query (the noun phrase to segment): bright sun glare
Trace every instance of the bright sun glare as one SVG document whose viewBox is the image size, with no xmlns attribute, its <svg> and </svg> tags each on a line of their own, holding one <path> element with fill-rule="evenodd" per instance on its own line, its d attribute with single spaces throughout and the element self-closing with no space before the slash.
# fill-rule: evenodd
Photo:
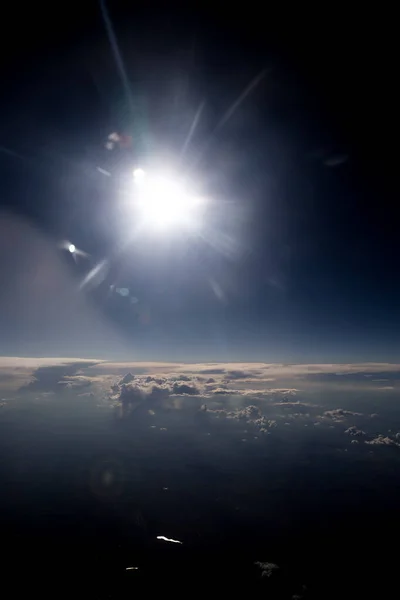
<svg viewBox="0 0 400 600">
<path fill-rule="evenodd" d="M 193 228 L 199 224 L 201 208 L 204 204 L 204 200 L 191 194 L 186 188 L 185 184 L 176 177 L 165 175 L 150 175 L 138 167 L 133 173 L 136 190 L 136 205 L 146 227 L 167 228 L 175 226 Z"/>
</svg>

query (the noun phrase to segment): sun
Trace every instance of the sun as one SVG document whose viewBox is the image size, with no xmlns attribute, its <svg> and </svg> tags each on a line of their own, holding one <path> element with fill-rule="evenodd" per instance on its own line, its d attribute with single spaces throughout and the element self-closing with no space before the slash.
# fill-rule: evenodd
<svg viewBox="0 0 400 600">
<path fill-rule="evenodd" d="M 143 169 L 138 168 L 133 171 L 135 187 L 135 205 L 143 225 L 149 229 L 165 230 L 172 228 L 193 228 L 200 223 L 204 205 L 204 199 L 192 194 L 183 180 L 173 174 L 147 174 Z"/>
</svg>

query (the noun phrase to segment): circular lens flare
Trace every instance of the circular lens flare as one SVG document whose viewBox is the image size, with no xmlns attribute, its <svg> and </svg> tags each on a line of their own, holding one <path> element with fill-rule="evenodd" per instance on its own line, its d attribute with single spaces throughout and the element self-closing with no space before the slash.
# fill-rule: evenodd
<svg viewBox="0 0 400 600">
<path fill-rule="evenodd" d="M 75 253 L 76 249 L 75 245 L 73 244 L 69 244 L 68 249 L 71 254 Z"/>
</svg>

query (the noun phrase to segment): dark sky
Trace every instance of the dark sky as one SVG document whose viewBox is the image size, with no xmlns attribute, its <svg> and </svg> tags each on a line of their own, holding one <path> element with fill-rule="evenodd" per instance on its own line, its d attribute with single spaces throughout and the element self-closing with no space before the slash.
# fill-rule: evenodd
<svg viewBox="0 0 400 600">
<path fill-rule="evenodd" d="M 149 5 L 129 9 L 114 1 L 109 13 L 124 64 L 128 89 L 117 66 L 98 3 L 69 4 L 62 13 L 40 6 L 23 16 L 32 26 L 22 33 L 19 10 L 5 20 L 2 52 L 3 88 L 0 123 L 1 227 L 0 297 L 1 353 L 120 357 L 151 359 L 305 361 L 398 360 L 399 296 L 397 222 L 395 47 L 389 15 L 352 15 L 333 6 L 323 15 L 272 11 L 206 8 L 181 12 Z M 157 240 L 154 235 L 131 240 L 135 222 L 120 205 L 121 190 L 133 164 L 163 161 L 167 156 L 183 173 L 189 170 L 213 202 L 208 210 L 206 240 L 184 236 L 177 230 Z M 133 134 L 133 149 L 107 153 L 104 138 L 114 130 Z M 92 289 L 79 290 L 79 284 L 92 268 L 105 259 L 108 265 Z M 58 246 L 66 239 L 91 256 L 77 261 Z M 260 80 L 232 114 L 226 112 L 260 73 Z M 189 146 L 181 152 L 199 106 L 202 114 Z M 110 291 L 110 285 L 129 289 L 128 298 Z M 98 166 L 113 173 L 109 179 L 97 171 Z"/>
</svg>

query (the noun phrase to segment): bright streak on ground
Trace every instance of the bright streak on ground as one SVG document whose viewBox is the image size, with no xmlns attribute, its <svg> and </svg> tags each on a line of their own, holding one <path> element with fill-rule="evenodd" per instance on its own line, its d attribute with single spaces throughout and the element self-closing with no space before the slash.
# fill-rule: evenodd
<svg viewBox="0 0 400 600">
<path fill-rule="evenodd" d="M 162 540 L 168 542 L 180 544 L 184 543 L 178 540 L 170 539 L 164 536 L 157 536 L 158 541 L 159 540 Z"/>
<path fill-rule="evenodd" d="M 174 226 L 191 227 L 196 226 L 199 222 L 201 210 L 205 200 L 190 193 L 183 181 L 176 177 L 169 175 L 148 174 L 142 169 L 138 168 L 133 171 L 135 186 L 135 204 L 146 227 L 161 229 Z"/>
<path fill-rule="evenodd" d="M 76 248 L 74 244 L 70 244 L 68 247 L 69 252 L 73 254 L 74 252 L 75 254 Z"/>
</svg>

